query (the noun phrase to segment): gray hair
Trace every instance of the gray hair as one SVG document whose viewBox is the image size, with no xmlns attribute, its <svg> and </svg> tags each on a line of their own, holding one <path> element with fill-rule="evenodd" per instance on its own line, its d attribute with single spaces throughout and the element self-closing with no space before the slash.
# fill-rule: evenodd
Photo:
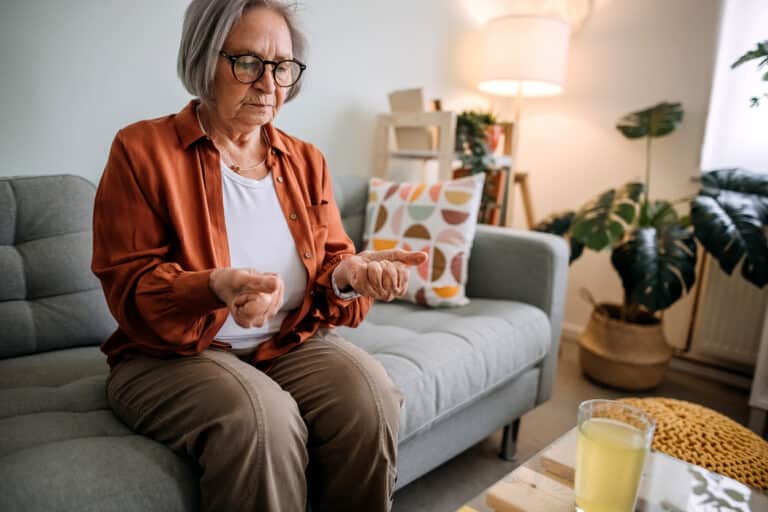
<svg viewBox="0 0 768 512">
<path fill-rule="evenodd" d="M 247 9 L 263 7 L 273 10 L 284 18 L 289 29 L 293 48 L 294 58 L 304 62 L 306 47 L 306 38 L 299 29 L 294 14 L 296 5 L 290 5 L 277 0 L 192 0 L 185 13 L 177 63 L 177 71 L 182 83 L 189 93 L 204 100 L 213 101 L 213 85 L 217 60 L 226 38 L 232 27 L 242 16 Z M 297 95 L 300 89 L 301 80 L 289 90 L 286 102 Z"/>
</svg>

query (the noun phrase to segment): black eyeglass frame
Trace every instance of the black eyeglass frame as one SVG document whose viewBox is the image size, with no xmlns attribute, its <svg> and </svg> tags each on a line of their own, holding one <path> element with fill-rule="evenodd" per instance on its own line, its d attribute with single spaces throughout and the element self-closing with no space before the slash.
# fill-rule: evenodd
<svg viewBox="0 0 768 512">
<path fill-rule="evenodd" d="M 296 59 L 288 59 L 277 61 L 266 60 L 252 53 L 248 53 L 232 55 L 222 50 L 218 54 L 230 61 L 233 77 L 239 82 L 245 84 L 252 84 L 258 81 L 263 77 L 267 64 L 272 65 L 272 73 L 275 84 L 281 87 L 291 87 L 297 84 L 307 66 Z M 262 62 L 262 72 L 253 80 L 248 82 L 244 82 L 238 78 L 235 69 L 236 61 L 240 58 L 247 56 L 254 57 Z M 282 85 L 278 83 L 276 75 L 276 70 L 278 66 L 285 62 L 290 62 L 298 64 L 300 70 L 295 81 L 289 85 Z"/>
</svg>

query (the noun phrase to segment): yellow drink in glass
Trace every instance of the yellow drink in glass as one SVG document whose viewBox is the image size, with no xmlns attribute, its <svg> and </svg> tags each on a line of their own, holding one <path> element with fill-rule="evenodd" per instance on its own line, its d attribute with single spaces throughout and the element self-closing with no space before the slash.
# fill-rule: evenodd
<svg viewBox="0 0 768 512">
<path fill-rule="evenodd" d="M 645 456 L 648 451 L 655 424 L 642 411 L 620 403 L 606 400 L 592 400 L 580 405 L 575 480 L 575 491 L 577 507 L 581 512 L 633 512 Z"/>
</svg>

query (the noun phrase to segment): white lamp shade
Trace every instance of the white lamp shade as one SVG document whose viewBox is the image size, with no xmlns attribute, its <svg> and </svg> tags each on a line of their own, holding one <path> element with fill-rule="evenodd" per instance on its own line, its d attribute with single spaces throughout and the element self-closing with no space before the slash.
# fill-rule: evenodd
<svg viewBox="0 0 768 512">
<path fill-rule="evenodd" d="M 491 20 L 484 29 L 483 64 L 479 89 L 488 93 L 505 96 L 512 96 L 517 94 L 520 87 L 523 96 L 544 96 L 558 94 L 563 90 L 569 44 L 570 26 L 560 18 L 541 16 L 524 16 L 512 15 Z"/>
</svg>

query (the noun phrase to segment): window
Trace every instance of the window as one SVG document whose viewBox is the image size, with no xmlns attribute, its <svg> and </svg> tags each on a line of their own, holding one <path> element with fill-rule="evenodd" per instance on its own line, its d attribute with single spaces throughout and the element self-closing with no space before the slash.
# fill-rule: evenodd
<svg viewBox="0 0 768 512">
<path fill-rule="evenodd" d="M 720 168 L 741 167 L 749 170 L 768 173 L 768 99 L 762 95 L 768 92 L 768 83 L 760 79 L 768 70 L 765 66 L 757 71 L 758 60 L 752 60 L 732 70 L 731 65 L 744 53 L 755 48 L 757 43 L 768 39 L 768 3 L 764 0 L 723 0 L 721 22 L 710 105 L 702 151 L 702 170 L 706 171 Z M 750 107 L 750 97 L 761 96 L 760 107 Z"/>
</svg>

